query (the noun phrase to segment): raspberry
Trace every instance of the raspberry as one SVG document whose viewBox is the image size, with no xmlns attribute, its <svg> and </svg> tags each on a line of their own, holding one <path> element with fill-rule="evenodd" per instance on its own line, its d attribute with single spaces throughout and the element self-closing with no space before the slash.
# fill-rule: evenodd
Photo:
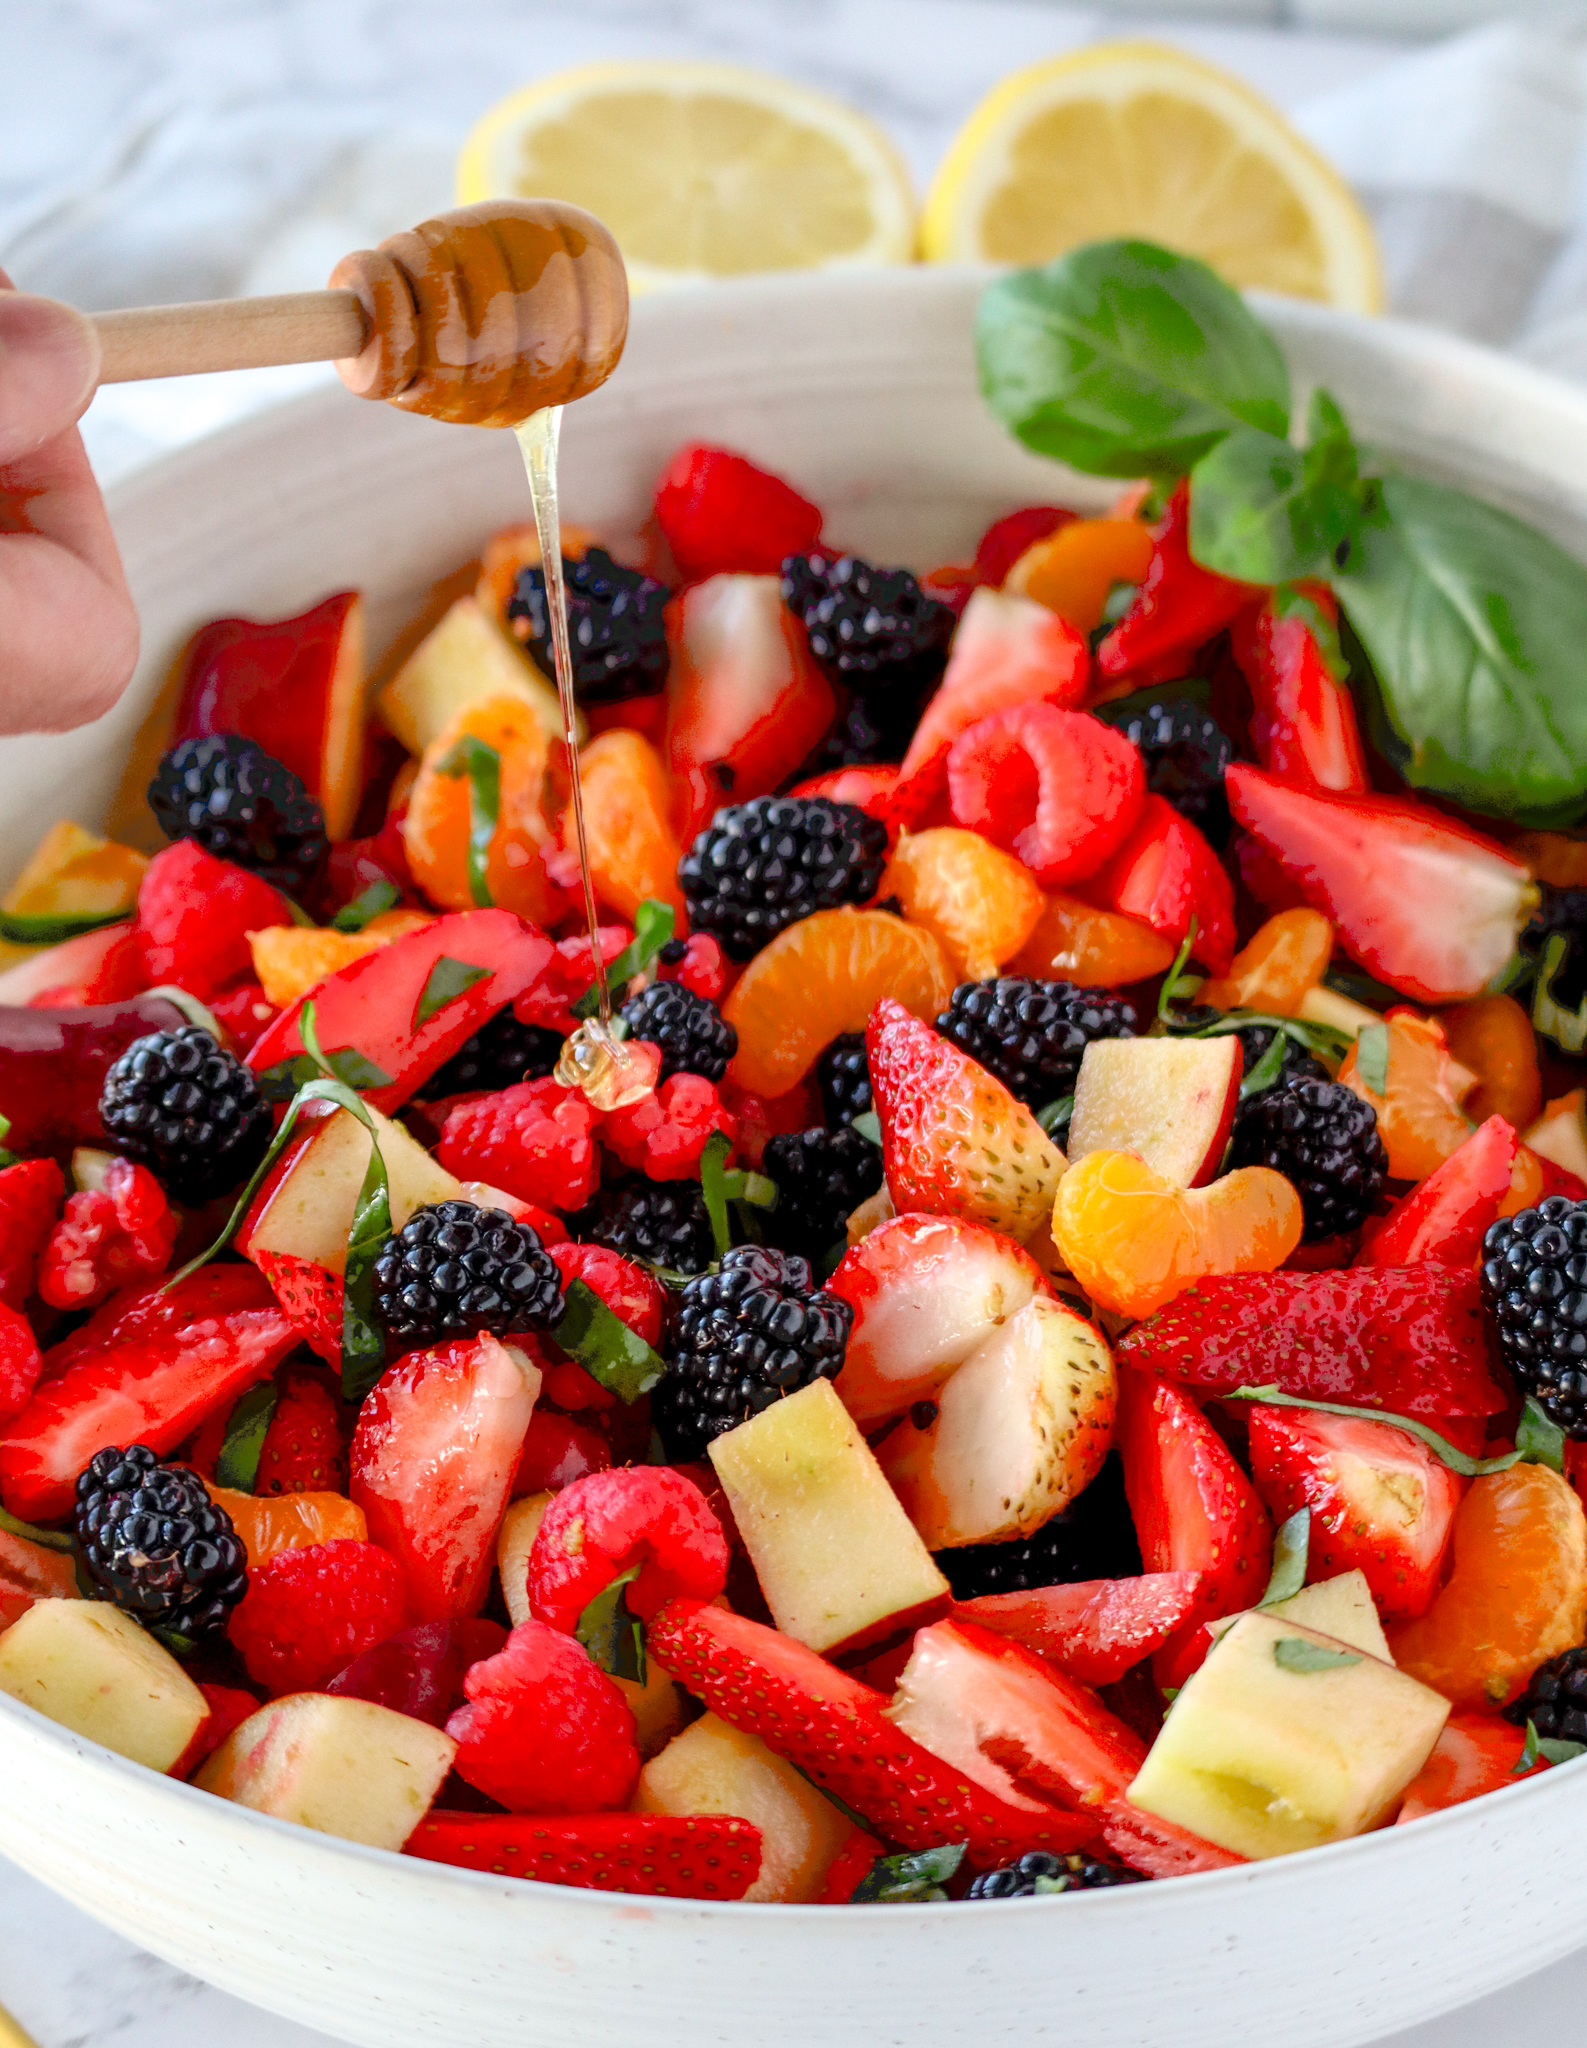
<svg viewBox="0 0 1587 2048">
<path fill-rule="evenodd" d="M 660 1343 L 666 1307 L 666 1292 L 654 1276 L 603 1244 L 567 1242 L 550 1247 L 550 1254 L 566 1285 L 575 1279 L 583 1280 L 615 1315 L 653 1347 Z"/>
<path fill-rule="evenodd" d="M 401 1631 L 407 1620 L 403 1575 L 396 1559 L 372 1543 L 340 1539 L 331 1543 L 283 1550 L 251 1570 L 249 1591 L 231 1619 L 230 1638 L 255 1682 L 267 1687 L 272 1696 L 320 1689 L 366 1649 Z"/>
<path fill-rule="evenodd" d="M 249 932 L 293 922 L 284 898 L 264 880 L 205 852 L 194 840 L 184 840 L 162 850 L 150 862 L 140 885 L 135 925 L 149 981 L 156 985 L 176 985 L 205 1000 L 228 984 L 253 975 Z"/>
<path fill-rule="evenodd" d="M 513 1811 L 590 1813 L 626 1805 L 639 1770 L 633 1714 L 613 1680 L 595 1664 L 576 1639 L 533 1619 L 514 1629 L 501 1653 L 471 1667 L 463 1682 L 468 1702 L 448 1719 L 447 1732 L 459 1745 L 454 1767 L 464 1780 Z"/>
<path fill-rule="evenodd" d="M 165 1271 L 181 1227 L 156 1179 L 144 1168 L 119 1158 L 109 1163 L 103 1189 L 84 1189 L 68 1197 L 61 1219 L 53 1228 L 40 1257 L 37 1285 L 41 1298 L 54 1308 L 78 1310 L 93 1306 L 125 1284 Z"/>
<path fill-rule="evenodd" d="M 561 1211 L 579 1208 L 591 1198 L 599 1182 L 599 1163 L 593 1133 L 600 1116 L 582 1093 L 548 1078 L 521 1084 L 455 1107 L 447 1118 L 436 1153 L 440 1164 L 462 1181 L 483 1181 L 536 1206 Z"/>
<path fill-rule="evenodd" d="M 667 1467 L 628 1467 L 588 1474 L 565 1488 L 542 1518 L 528 1563 L 527 1592 L 534 1615 L 565 1634 L 575 1634 L 580 1615 L 603 1590 L 633 1573 L 625 1597 L 631 1613 L 648 1621 L 671 1599 L 715 1599 L 725 1587 L 731 1552 L 723 1526 L 700 1487 L 683 1472 Z"/>
<path fill-rule="evenodd" d="M 692 444 L 678 451 L 661 481 L 655 497 L 655 515 L 685 581 L 698 581 L 722 572 L 777 575 L 786 556 L 808 550 L 820 539 L 822 520 L 820 510 L 782 481 L 733 452 Z"/>
<path fill-rule="evenodd" d="M 34 1287 L 37 1262 L 60 1210 L 64 1193 L 64 1178 L 60 1166 L 52 1159 L 29 1159 L 0 1170 L 0 1303 L 20 1310 Z"/>
<path fill-rule="evenodd" d="M 1142 755 L 1124 736 L 1088 713 L 1066 710 L 1049 703 L 1026 703 L 995 713 L 972 726 L 955 740 L 947 759 L 949 801 L 954 823 L 980 833 L 1021 860 L 1044 888 L 1058 888 L 1090 877 L 1122 846 L 1141 815 L 1147 793 Z"/>
<path fill-rule="evenodd" d="M 818 1120 L 815 1092 L 808 1082 L 802 1081 L 781 1095 L 768 1098 L 742 1088 L 729 1075 L 720 1089 L 725 1109 L 738 1121 L 737 1161 L 759 1171 L 763 1166 L 765 1148 L 773 1137 L 808 1129 Z"/>
<path fill-rule="evenodd" d="M 661 983 L 676 983 L 707 1000 L 719 1005 L 734 977 L 734 970 L 719 942 L 708 933 L 693 933 L 689 938 L 668 940 L 657 957 L 657 977 Z"/>
<path fill-rule="evenodd" d="M 308 1373 L 292 1373 L 285 1380 L 262 1447 L 254 1492 L 261 1496 L 309 1492 L 346 1493 L 347 1465 L 337 1401 L 321 1377 Z"/>
<path fill-rule="evenodd" d="M 602 1140 L 624 1165 L 658 1181 L 698 1178 L 700 1157 L 712 1134 L 721 1131 L 734 1141 L 738 1124 L 722 1104 L 715 1085 L 693 1073 L 678 1073 L 650 1094 L 625 1108 L 605 1114 L 601 1124 Z"/>
</svg>

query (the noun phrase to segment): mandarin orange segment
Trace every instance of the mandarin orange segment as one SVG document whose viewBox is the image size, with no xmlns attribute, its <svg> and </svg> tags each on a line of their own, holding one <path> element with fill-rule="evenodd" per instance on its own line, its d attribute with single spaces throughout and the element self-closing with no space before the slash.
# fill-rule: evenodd
<svg viewBox="0 0 1587 2048">
<path fill-rule="evenodd" d="M 282 1551 L 343 1540 L 366 1541 L 368 1536 L 367 1519 L 361 1507 L 335 1492 L 307 1492 L 265 1497 L 234 1491 L 206 1482 L 211 1498 L 226 1511 L 247 1551 L 250 1569 Z"/>
<path fill-rule="evenodd" d="M 1045 899 L 1033 876 L 1017 859 L 974 832 L 955 827 L 936 827 L 917 834 L 903 834 L 882 881 L 879 895 L 898 898 L 906 920 L 931 932 L 964 980 L 991 978 L 1026 943 L 1043 911 Z"/>
<path fill-rule="evenodd" d="M 877 1001 L 891 995 L 915 1016 L 930 1019 L 945 1007 L 956 981 L 940 944 L 930 932 L 888 913 L 842 908 L 815 913 L 783 931 L 752 960 L 723 1006 L 723 1015 L 739 1034 L 739 1049 L 729 1072 L 743 1089 L 767 1098 L 782 1095 L 804 1078 L 828 1043 L 843 1033 L 863 1030 Z"/>
<path fill-rule="evenodd" d="M 518 697 L 495 697 L 469 704 L 448 723 L 426 752 L 414 781 L 401 831 L 414 880 L 430 900 L 445 910 L 467 910 L 477 904 L 468 867 L 474 784 L 468 772 L 447 772 L 459 760 L 455 750 L 471 736 L 493 750 L 497 758 L 498 818 L 486 862 L 486 888 L 491 902 L 538 924 L 552 924 L 562 913 L 567 899 L 551 880 L 545 855 L 557 847 L 551 818 L 561 814 L 563 773 L 531 704 Z"/>
<path fill-rule="evenodd" d="M 1526 864 L 1537 880 L 1556 888 L 1587 888 L 1587 840 L 1555 832 L 1539 831 L 1522 833 L 1511 842 L 1509 850 Z"/>
<path fill-rule="evenodd" d="M 1374 1107 L 1388 1155 L 1391 1178 L 1421 1182 L 1468 1139 L 1473 1127 L 1462 1106 L 1477 1077 L 1452 1056 L 1439 1023 L 1404 1010 L 1387 1019 L 1386 1093 L 1378 1095 L 1359 1073 L 1360 1039 L 1350 1048 L 1336 1079 Z"/>
<path fill-rule="evenodd" d="M 254 970 L 267 1002 L 284 1010 L 326 976 L 370 952 L 381 949 L 399 937 L 434 921 L 432 914 L 415 908 L 381 913 L 359 934 L 295 926 L 270 927 L 248 935 Z"/>
<path fill-rule="evenodd" d="M 1219 1010 L 1248 1009 L 1286 1016 L 1296 1015 L 1307 992 L 1321 982 L 1331 959 L 1335 935 L 1330 921 L 1317 910 L 1302 907 L 1285 910 L 1268 919 L 1232 961 L 1228 975 L 1208 980 L 1198 994 L 1198 1002 Z"/>
<path fill-rule="evenodd" d="M 1106 602 L 1116 584 L 1138 584 L 1144 577 L 1154 551 L 1150 530 L 1135 520 L 1110 518 L 1070 521 L 1020 555 L 1002 588 L 1027 596 L 1054 612 L 1081 633 L 1089 633 L 1102 623 Z"/>
<path fill-rule="evenodd" d="M 1074 1163 L 1059 1183 L 1052 1232 L 1067 1266 L 1096 1305 L 1137 1320 L 1163 1306 L 1193 1281 L 1212 1274 L 1275 1271 L 1299 1243 L 1303 1222 L 1300 1199 L 1286 1178 L 1266 1168 L 1241 1168 L 1203 1189 L 1182 1190 L 1162 1179 L 1134 1153 L 1097 1151 Z"/>
<path fill-rule="evenodd" d="M 1010 963 L 1016 973 L 1044 979 L 1066 979 L 1082 987 L 1122 988 L 1165 972 L 1173 962 L 1175 947 L 1141 920 L 1091 906 L 1075 898 L 1055 893 L 1047 895 L 1045 906 L 1028 940 Z"/>
<path fill-rule="evenodd" d="M 1522 1462 L 1505 1472 L 1477 1478 L 1459 1507 L 1453 1528 L 1453 1569 L 1425 1615 L 1388 1632 L 1396 1664 L 1464 1709 L 1495 1709 L 1517 1696 L 1540 1663 L 1581 1642 L 1587 1633 L 1587 1516 L 1573 1487 L 1546 1466 Z"/>
<path fill-rule="evenodd" d="M 686 928 L 685 910 L 676 872 L 683 852 L 670 824 L 670 791 L 664 765 L 655 747 L 637 731 L 615 728 L 599 735 L 580 749 L 580 779 L 592 881 L 600 903 L 630 922 L 641 902 L 654 898 L 673 907 L 679 934 Z M 564 851 L 574 844 L 571 808 L 563 819 Z"/>
<path fill-rule="evenodd" d="M 1543 1098 L 1535 1035 L 1528 1011 L 1510 995 L 1495 995 L 1478 998 L 1439 1012 L 1437 1018 L 1454 1059 L 1477 1075 L 1476 1089 L 1461 1103 L 1464 1113 L 1478 1124 L 1497 1113 L 1522 1131 L 1540 1114 Z"/>
</svg>

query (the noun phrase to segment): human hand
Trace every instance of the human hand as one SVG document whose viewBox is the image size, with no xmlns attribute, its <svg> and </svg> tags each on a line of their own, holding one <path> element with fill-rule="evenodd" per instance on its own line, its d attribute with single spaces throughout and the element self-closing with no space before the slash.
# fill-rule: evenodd
<svg viewBox="0 0 1587 2048">
<path fill-rule="evenodd" d="M 138 623 L 109 521 L 76 424 L 96 388 L 99 341 L 90 323 L 64 304 L 14 291 L 0 270 L 0 732 L 63 731 L 97 718 L 113 705 L 130 679 L 138 651 Z"/>
</svg>

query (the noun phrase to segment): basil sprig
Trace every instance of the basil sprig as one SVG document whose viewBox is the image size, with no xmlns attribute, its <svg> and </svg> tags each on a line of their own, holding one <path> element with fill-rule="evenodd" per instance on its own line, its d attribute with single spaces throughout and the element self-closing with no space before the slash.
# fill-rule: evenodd
<svg viewBox="0 0 1587 2048">
<path fill-rule="evenodd" d="M 331 921 L 331 929 L 347 934 L 361 934 L 375 917 L 396 906 L 401 901 L 401 892 L 393 881 L 377 878 L 355 899 L 337 911 Z"/>
<path fill-rule="evenodd" d="M 255 1489 L 263 1447 L 279 1401 L 279 1389 L 274 1381 L 265 1381 L 246 1390 L 231 1409 L 215 1468 L 215 1481 L 218 1486 L 237 1492 L 252 1493 Z"/>
<path fill-rule="evenodd" d="M 967 1843 L 946 1844 L 917 1852 L 904 1852 L 877 1858 L 851 1895 L 851 1903 L 906 1903 L 939 1902 L 949 1898 L 943 1887 L 957 1872 L 966 1854 Z"/>
<path fill-rule="evenodd" d="M 629 1405 L 651 1389 L 666 1372 L 665 1362 L 640 1335 L 629 1327 L 583 1280 L 574 1279 L 565 1290 L 563 1315 L 549 1333 L 551 1340 L 604 1387 Z"/>
<path fill-rule="evenodd" d="M 455 780 L 466 775 L 470 786 L 470 824 L 467 857 L 467 869 L 471 898 L 477 907 L 490 907 L 493 902 L 487 879 L 488 852 L 500 818 L 500 756 L 497 750 L 473 734 L 464 733 L 436 766 L 439 773 Z"/>
<path fill-rule="evenodd" d="M 578 1617 L 574 1633 L 594 1662 L 610 1675 L 644 1685 L 648 1679 L 644 1624 L 627 1609 L 626 1589 L 643 1568 L 637 1564 L 597 1594 Z"/>
<path fill-rule="evenodd" d="M 1310 1510 L 1303 1507 L 1288 1518 L 1275 1533 L 1271 1574 L 1260 1607 L 1273 1607 L 1299 1593 L 1304 1585 L 1309 1552 Z"/>
<path fill-rule="evenodd" d="M 1379 1422 L 1412 1435 L 1429 1447 L 1444 1465 L 1461 1477 L 1473 1478 L 1499 1474 L 1522 1462 L 1544 1464 L 1557 1471 L 1563 1471 L 1563 1433 L 1552 1423 L 1535 1400 L 1529 1397 L 1524 1406 L 1514 1451 L 1481 1461 L 1462 1452 L 1426 1423 L 1404 1415 L 1360 1405 L 1336 1403 L 1284 1393 L 1274 1385 L 1235 1389 L 1216 1397 L 1225 1401 L 1307 1410 L 1348 1418 Z"/>
<path fill-rule="evenodd" d="M 753 1209 L 769 1210 L 776 1207 L 779 1195 L 777 1184 L 766 1176 L 746 1169 L 727 1170 L 725 1164 L 733 1144 L 724 1132 L 717 1131 L 707 1140 L 701 1159 L 702 1192 L 714 1239 L 717 1258 L 723 1257 L 731 1247 L 732 1236 L 728 1210 L 729 1202 L 743 1203 Z"/>
</svg>

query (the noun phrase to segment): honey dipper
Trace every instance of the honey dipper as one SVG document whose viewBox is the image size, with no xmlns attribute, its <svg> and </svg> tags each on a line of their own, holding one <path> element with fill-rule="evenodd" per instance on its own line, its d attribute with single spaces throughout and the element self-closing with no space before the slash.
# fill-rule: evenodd
<svg viewBox="0 0 1587 2048">
<path fill-rule="evenodd" d="M 480 426 L 512 426 L 541 408 L 574 400 L 602 384 L 618 362 L 627 332 L 627 279 L 616 244 L 599 220 L 576 206 L 553 200 L 499 200 L 451 210 L 340 261 L 323 291 L 115 311 L 91 315 L 102 345 L 101 384 L 220 370 L 331 359 L 350 391 L 435 418 Z"/>
</svg>

